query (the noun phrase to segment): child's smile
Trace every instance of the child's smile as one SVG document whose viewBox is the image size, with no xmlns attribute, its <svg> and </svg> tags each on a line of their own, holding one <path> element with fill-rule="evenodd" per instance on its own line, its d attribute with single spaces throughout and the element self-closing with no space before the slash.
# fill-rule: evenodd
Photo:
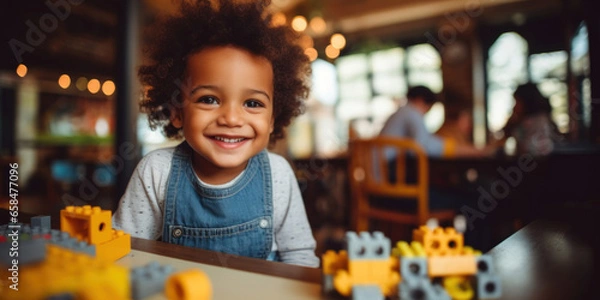
<svg viewBox="0 0 600 300">
<path fill-rule="evenodd" d="M 195 152 L 193 159 L 194 168 L 198 176 L 205 182 L 215 184 L 228 182 L 244 170 L 249 159 L 267 147 L 270 135 L 273 130 L 273 72 L 271 63 L 264 58 L 230 46 L 223 46 L 204 49 L 189 56 L 182 91 L 184 103 L 183 108 L 171 118 L 173 125 L 182 129 L 186 140 Z"/>
</svg>

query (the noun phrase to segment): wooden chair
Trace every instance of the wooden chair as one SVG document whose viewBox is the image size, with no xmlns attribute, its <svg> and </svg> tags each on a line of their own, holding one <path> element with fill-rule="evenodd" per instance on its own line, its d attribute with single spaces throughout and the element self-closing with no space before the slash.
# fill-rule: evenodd
<svg viewBox="0 0 600 300">
<path fill-rule="evenodd" d="M 428 197 L 429 179 L 428 158 L 421 146 L 412 140 L 383 137 L 363 140 L 359 139 L 350 141 L 349 178 L 353 201 L 352 205 L 354 226 L 355 231 L 369 231 L 369 220 L 378 219 L 397 223 L 417 226 L 424 225 L 429 218 L 435 218 L 441 221 L 453 220 L 455 214 L 454 210 L 443 210 L 430 212 Z M 416 208 L 411 211 L 394 210 L 371 206 L 372 197 L 378 197 L 392 201 L 416 201 Z M 416 178 L 411 182 L 407 182 L 407 169 L 406 164 L 407 158 L 416 162 Z M 395 165 L 395 181 L 392 182 L 390 167 Z M 386 158 L 386 153 L 396 159 L 394 164 L 389 162 Z"/>
</svg>

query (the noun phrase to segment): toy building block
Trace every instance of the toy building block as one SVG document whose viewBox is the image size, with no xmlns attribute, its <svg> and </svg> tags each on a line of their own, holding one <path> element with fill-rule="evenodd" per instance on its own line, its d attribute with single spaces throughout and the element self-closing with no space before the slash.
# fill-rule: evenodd
<svg viewBox="0 0 600 300">
<path fill-rule="evenodd" d="M 419 242 L 423 245 L 424 249 L 428 256 L 436 255 L 440 256 L 447 255 L 456 255 L 461 254 L 464 244 L 463 235 L 455 231 L 454 228 L 444 228 L 438 227 L 432 230 L 426 226 L 422 226 L 413 231 L 413 241 Z"/>
<path fill-rule="evenodd" d="M 47 245 L 47 251 L 46 258 L 43 262 L 23 268 L 19 274 L 19 285 L 27 288 L 16 291 L 9 289 L 1 293 L 3 299 L 44 299 L 51 296 L 66 294 L 72 294 L 77 295 L 77 299 L 129 299 L 130 295 L 129 284 L 129 273 L 126 268 L 101 262 L 87 255 L 77 253 L 52 245 Z"/>
<path fill-rule="evenodd" d="M 447 292 L 440 286 L 432 284 L 429 278 L 420 278 L 412 280 L 403 280 L 399 285 L 399 295 L 401 300 L 419 300 L 423 299 L 432 300 L 449 300 L 451 299 Z"/>
<path fill-rule="evenodd" d="M 457 275 L 474 275 L 477 273 L 477 269 L 476 258 L 471 255 L 455 255 L 451 256 L 432 256 L 428 257 L 427 261 L 428 269 L 428 273 L 430 277 L 437 277 Z"/>
<path fill-rule="evenodd" d="M 461 300 L 468 300 L 473 299 L 474 295 L 474 291 L 471 285 L 471 281 L 468 277 L 460 276 L 448 276 L 443 279 L 443 285 L 445 289 L 449 295 L 452 299 Z"/>
<path fill-rule="evenodd" d="M 334 292 L 335 290 L 333 283 L 333 279 L 335 274 L 338 270 L 348 270 L 348 257 L 347 253 L 344 249 L 338 253 L 329 249 L 325 254 L 322 255 L 322 291 L 326 294 Z"/>
<path fill-rule="evenodd" d="M 168 278 L 165 284 L 165 293 L 168 299 L 187 300 L 208 300 L 212 298 L 212 286 L 209 277 L 202 271 L 195 269 L 191 269 L 181 272 L 175 273 Z"/>
<path fill-rule="evenodd" d="M 379 287 L 375 285 L 356 285 L 352 287 L 352 299 L 355 300 L 384 300 L 384 296 L 381 291 Z"/>
<path fill-rule="evenodd" d="M 51 229 L 51 217 L 49 216 L 35 216 L 31 218 L 30 223 L 32 227 L 37 227 L 45 229 Z"/>
<path fill-rule="evenodd" d="M 488 255 L 482 255 L 477 257 L 476 256 L 476 261 L 478 274 L 491 274 L 495 273 L 495 270 L 492 258 Z"/>
<path fill-rule="evenodd" d="M 60 212 L 61 231 L 67 232 L 72 236 L 80 240 L 86 241 L 91 244 L 96 245 L 109 241 L 112 237 L 111 228 L 112 230 L 111 210 L 103 210 L 98 206 L 91 206 L 87 205 L 82 207 L 68 206 Z"/>
<path fill-rule="evenodd" d="M 95 244 L 96 250 L 96 257 L 100 260 L 108 262 L 113 262 L 129 253 L 131 249 L 131 236 L 121 230 L 110 229 L 112 236 L 109 240 L 100 244 Z"/>
<path fill-rule="evenodd" d="M 334 278 L 334 285 L 337 291 L 344 296 L 349 296 L 353 286 L 362 285 L 378 285 L 384 295 L 389 296 L 395 293 L 400 278 L 398 272 L 394 270 L 393 266 L 397 264 L 396 259 L 390 256 L 391 246 L 390 240 L 384 236 L 381 232 L 374 232 L 372 235 L 366 232 L 361 232 L 359 236 L 354 232 L 347 232 L 346 236 L 348 259 L 348 271 L 342 270 L 337 272 Z"/>
<path fill-rule="evenodd" d="M 392 252 L 394 256 L 398 256 L 400 261 L 400 273 L 403 280 L 409 279 L 412 277 L 421 277 L 419 278 L 427 277 L 428 272 L 427 265 L 427 258 L 422 246 L 419 242 L 413 242 L 409 245 L 406 241 L 399 241 Z"/>
<path fill-rule="evenodd" d="M 477 295 L 478 299 L 496 299 L 500 298 L 501 294 L 501 286 L 500 281 L 498 277 L 492 274 L 476 274 Z"/>
<path fill-rule="evenodd" d="M 56 246 L 76 252 L 86 254 L 92 257 L 96 257 L 96 246 L 86 243 L 88 242 L 78 240 L 70 236 L 67 232 L 53 231 L 50 236 L 49 243 Z"/>
<path fill-rule="evenodd" d="M 43 261 L 46 257 L 46 248 L 47 241 L 44 239 L 31 239 L 23 240 L 19 239 L 17 244 L 13 244 L 11 238 L 5 242 L 0 243 L 0 264 L 11 266 L 13 260 L 17 260 L 19 265 L 22 266 Z"/>
<path fill-rule="evenodd" d="M 130 276 L 131 298 L 135 300 L 142 299 L 164 291 L 166 278 L 175 270 L 170 266 L 161 266 L 156 262 L 152 262 L 146 265 L 134 268 L 130 271 Z"/>
</svg>

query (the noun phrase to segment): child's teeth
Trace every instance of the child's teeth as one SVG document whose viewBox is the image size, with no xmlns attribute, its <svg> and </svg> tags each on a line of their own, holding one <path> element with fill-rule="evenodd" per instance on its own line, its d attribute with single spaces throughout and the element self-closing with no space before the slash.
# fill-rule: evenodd
<svg viewBox="0 0 600 300">
<path fill-rule="evenodd" d="M 239 142 L 243 140 L 243 138 L 231 139 L 230 138 L 216 137 L 216 139 L 227 143 L 234 143 Z"/>
</svg>

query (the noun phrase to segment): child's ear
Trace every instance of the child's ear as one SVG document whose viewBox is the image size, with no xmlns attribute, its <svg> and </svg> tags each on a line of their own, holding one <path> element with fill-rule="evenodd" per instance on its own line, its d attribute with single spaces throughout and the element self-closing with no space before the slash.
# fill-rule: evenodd
<svg viewBox="0 0 600 300">
<path fill-rule="evenodd" d="M 171 113 L 170 120 L 172 125 L 176 128 L 178 128 L 178 129 L 182 127 L 182 122 L 181 111 L 176 109 L 175 109 L 171 111 Z"/>
<path fill-rule="evenodd" d="M 274 130 L 274 118 L 272 118 L 270 124 L 269 130 L 269 134 L 271 134 Z"/>
</svg>

